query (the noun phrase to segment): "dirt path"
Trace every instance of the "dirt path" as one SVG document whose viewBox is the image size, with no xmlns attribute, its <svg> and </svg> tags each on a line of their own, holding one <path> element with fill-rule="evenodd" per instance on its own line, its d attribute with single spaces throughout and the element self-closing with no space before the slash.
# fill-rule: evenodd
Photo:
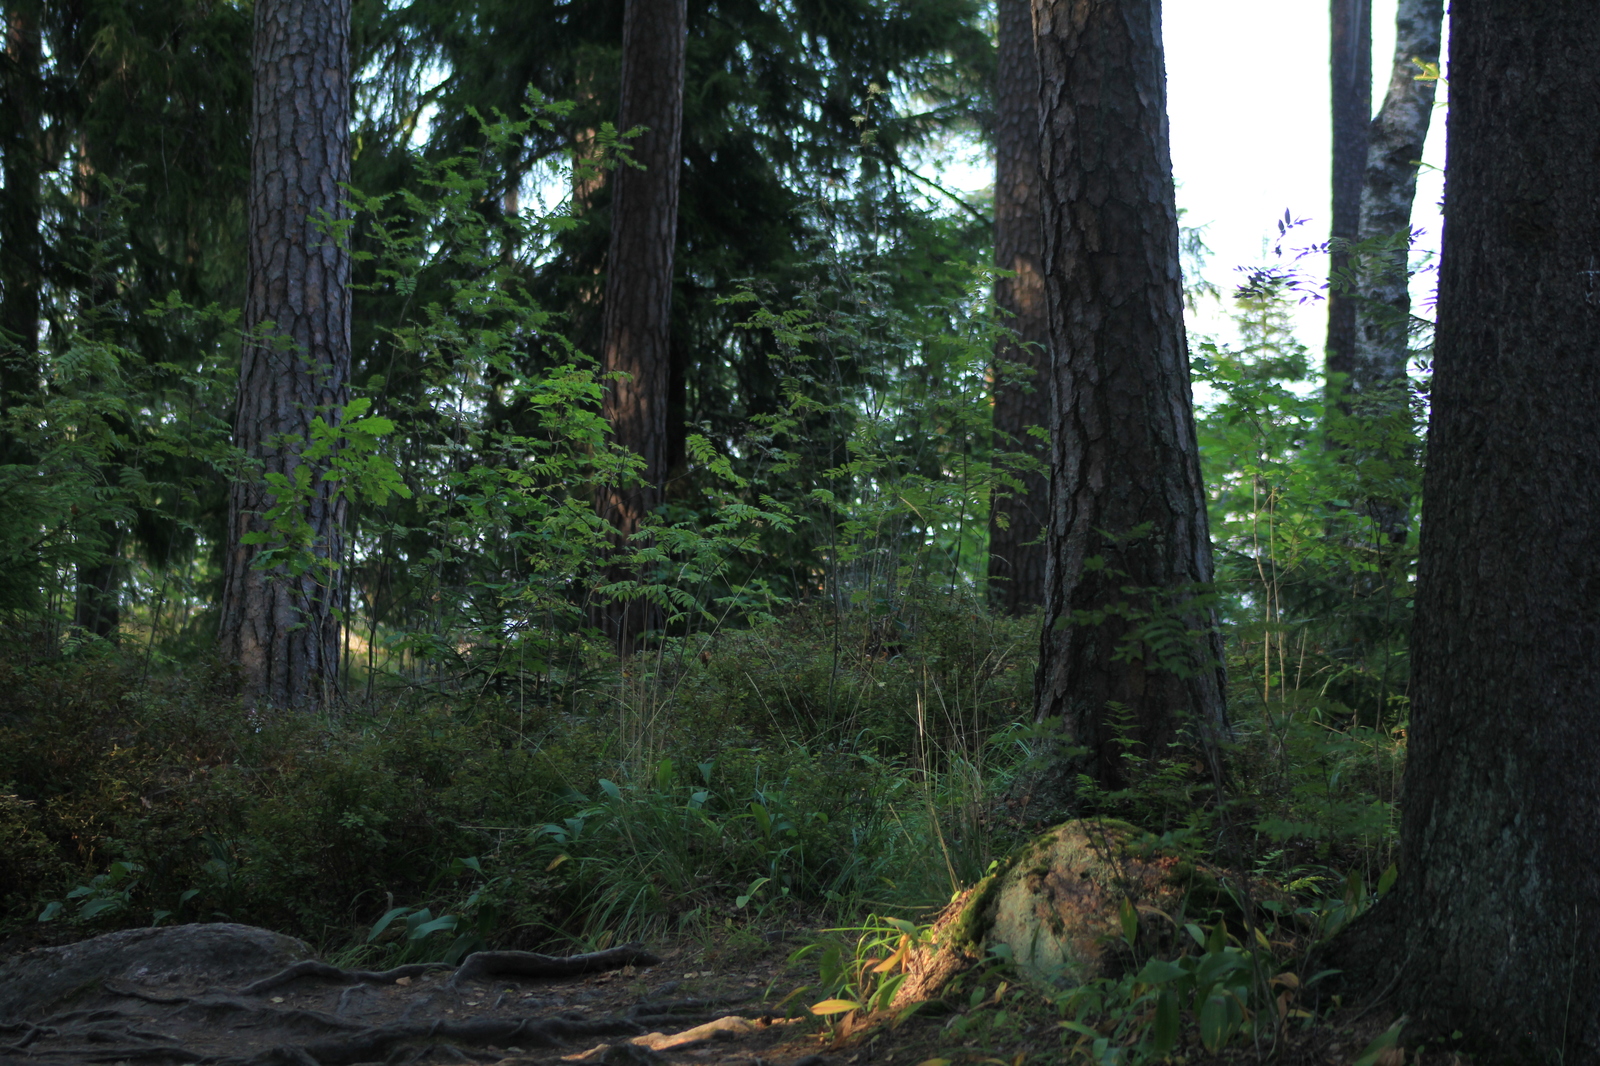
<svg viewBox="0 0 1600 1066">
<path fill-rule="evenodd" d="M 248 983 L 223 987 L 192 968 L 140 967 L 131 975 L 122 959 L 57 999 L 49 1013 L 22 1009 L 0 1019 L 0 1064 L 92 1063 L 335 1066 L 453 1062 L 512 1064 L 605 1063 L 769 1063 L 775 1066 L 822 1065 L 815 1028 L 772 1013 L 781 961 L 763 958 L 729 976 L 684 968 L 682 951 L 658 959 L 639 949 L 576 968 L 602 971 L 552 977 L 511 974 L 503 963 L 545 958 L 515 952 L 495 957 L 501 965 L 449 968 L 406 967 L 384 973 L 347 971 L 305 960 Z M 30 978 L 18 971 L 13 986 Z"/>
<path fill-rule="evenodd" d="M 1036 995 L 992 979 L 962 1005 L 935 1005 L 900 1024 L 829 1033 L 800 1007 L 808 999 L 791 995 L 805 978 L 786 964 L 787 948 L 774 944 L 737 949 L 684 942 L 653 953 L 635 944 L 591 955 L 559 958 L 523 953 L 487 953 L 459 968 L 414 965 L 383 972 L 345 971 L 319 961 L 298 941 L 242 926 L 207 925 L 121 933 L 22 955 L 0 965 L 0 1066 L 95 1064 L 138 1066 L 402 1066 L 437 1063 L 753 1066 L 927 1066 L 928 1062 L 1041 1066 L 1067 1060 L 1058 1011 Z M 1320 1024 L 1262 1048 L 1240 1047 L 1209 1056 L 1192 1045 L 1171 1061 L 1192 1066 L 1273 1062 L 1288 1066 L 1347 1066 L 1390 1019 L 1381 1012 L 1354 1025 Z M 1460 1066 L 1463 1060 L 1447 1052 L 1400 1057 L 1397 1051 L 1381 1065 Z"/>
</svg>

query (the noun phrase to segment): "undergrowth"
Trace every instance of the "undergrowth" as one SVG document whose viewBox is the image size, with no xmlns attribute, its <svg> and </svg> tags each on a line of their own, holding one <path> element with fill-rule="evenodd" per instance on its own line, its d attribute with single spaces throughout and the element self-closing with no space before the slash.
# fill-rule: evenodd
<svg viewBox="0 0 1600 1066">
<path fill-rule="evenodd" d="M 7 699 L 0 711 L 0 836 L 12 861 L 0 865 L 0 902 L 11 930 L 70 927 L 77 935 L 131 924 L 224 919 L 266 925 L 329 946 L 397 956 L 442 949 L 468 935 L 494 944 L 600 943 L 752 919 L 799 922 L 887 903 L 914 910 L 939 902 L 1011 843 L 987 809 L 1018 757 L 1004 737 L 1032 678 L 1022 623 L 991 619 L 963 599 L 921 599 L 898 617 L 896 646 L 886 650 L 871 616 L 824 619 L 800 611 L 781 621 L 704 644 L 705 655 L 661 656 L 653 673 L 536 706 L 503 694 L 445 697 L 400 687 L 327 719 L 245 713 L 232 674 L 218 666 L 191 668 L 179 677 L 146 676 L 143 661 L 102 640 L 82 643 L 67 654 L 14 628 L 0 662 Z"/>
</svg>

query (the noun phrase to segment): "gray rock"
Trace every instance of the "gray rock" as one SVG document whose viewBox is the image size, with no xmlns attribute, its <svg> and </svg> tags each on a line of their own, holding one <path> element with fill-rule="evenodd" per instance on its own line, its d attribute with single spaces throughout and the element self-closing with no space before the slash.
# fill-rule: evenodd
<svg viewBox="0 0 1600 1066">
<path fill-rule="evenodd" d="M 146 986 L 164 984 L 228 986 L 240 984 L 274 973 L 293 963 L 315 956 L 302 941 L 255 927 L 218 923 L 126 930 L 67 945 L 33 950 L 0 964 L 0 1021 L 38 1020 L 64 1004 L 94 994 L 104 979 L 129 980 Z"/>
</svg>

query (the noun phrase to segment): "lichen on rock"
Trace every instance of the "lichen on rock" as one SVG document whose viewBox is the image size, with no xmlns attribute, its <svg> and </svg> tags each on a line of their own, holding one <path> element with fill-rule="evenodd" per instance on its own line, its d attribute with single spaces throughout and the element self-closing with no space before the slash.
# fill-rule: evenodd
<svg viewBox="0 0 1600 1066">
<path fill-rule="evenodd" d="M 1126 951 L 1121 916 L 1124 900 L 1134 909 L 1142 938 L 1162 935 L 1144 918 L 1174 914 L 1193 881 L 1193 867 L 1154 842 L 1150 835 L 1128 823 L 1107 819 L 1079 819 L 1058 825 L 1025 844 L 975 886 L 956 897 L 935 922 L 928 947 L 907 962 L 907 978 L 896 997 L 897 1006 L 934 998 L 952 977 L 988 954 L 1007 954 L 1022 975 L 1040 986 L 1067 988 L 1113 972 Z"/>
</svg>

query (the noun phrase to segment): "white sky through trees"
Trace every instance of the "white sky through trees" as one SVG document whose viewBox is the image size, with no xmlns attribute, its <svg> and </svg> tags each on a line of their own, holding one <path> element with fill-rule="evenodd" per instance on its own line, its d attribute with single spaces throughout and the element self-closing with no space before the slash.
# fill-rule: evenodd
<svg viewBox="0 0 1600 1066">
<path fill-rule="evenodd" d="M 1326 0 L 1167 0 L 1163 5 L 1171 137 L 1178 203 L 1187 225 L 1205 225 L 1205 240 L 1212 252 L 1205 274 L 1227 297 L 1239 268 L 1265 263 L 1285 210 L 1307 222 L 1284 244 L 1285 255 L 1327 239 L 1330 206 L 1331 122 L 1329 113 L 1328 14 Z M 1426 230 L 1413 254 L 1438 250 L 1443 169 L 1424 170 L 1419 180 L 1412 225 Z M 1373 0 L 1374 110 L 1382 104 L 1394 45 L 1395 0 Z M 942 180 L 952 187 L 976 192 L 993 184 L 992 162 L 970 149 L 945 158 Z M 1208 301 L 1189 320 L 1190 333 L 1228 341 L 1235 337 L 1226 302 Z M 1298 339 L 1319 356 L 1326 328 L 1325 305 L 1316 300 L 1299 307 L 1296 317 Z M 1444 159 L 1444 111 L 1438 109 L 1430 128 L 1423 162 L 1442 169 Z M 1413 279 L 1413 313 L 1431 318 L 1434 276 L 1430 269 Z M 1326 278 L 1326 256 L 1307 256 L 1299 266 L 1314 278 Z"/>
<path fill-rule="evenodd" d="M 1187 224 L 1207 224 L 1205 239 L 1213 253 L 1206 273 L 1226 294 L 1237 266 L 1262 262 L 1285 209 L 1308 222 L 1284 247 L 1302 248 L 1326 239 L 1330 204 L 1330 139 L 1327 4 L 1321 0 L 1168 0 L 1163 6 L 1172 148 L 1179 203 Z M 1381 105 L 1394 45 L 1395 0 L 1373 0 L 1374 110 Z M 1419 180 L 1412 225 L 1426 230 L 1415 251 L 1438 249 L 1442 171 L 1425 169 Z M 1327 323 L 1321 302 L 1301 306 L 1297 317 L 1299 340 L 1318 353 Z M 1225 339 L 1233 334 L 1224 309 L 1214 304 L 1191 319 L 1191 330 Z M 1443 168 L 1443 109 L 1438 110 L 1431 124 L 1423 162 Z M 1433 273 L 1413 279 L 1414 314 L 1432 317 Z M 1309 257 L 1301 264 L 1314 275 L 1325 275 L 1326 257 Z"/>
</svg>

